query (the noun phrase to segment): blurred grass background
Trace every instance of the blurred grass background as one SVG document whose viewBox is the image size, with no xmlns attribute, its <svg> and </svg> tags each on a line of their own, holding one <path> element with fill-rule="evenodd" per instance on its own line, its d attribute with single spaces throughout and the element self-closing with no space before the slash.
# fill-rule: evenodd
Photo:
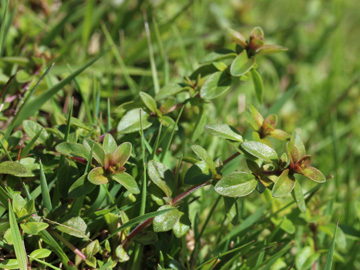
<svg viewBox="0 0 360 270">
<path fill-rule="evenodd" d="M 258 105 L 250 81 L 237 86 L 225 97 L 220 98 L 214 102 L 214 121 L 223 121 L 238 128 L 248 138 L 251 132 L 242 115 L 246 104 L 254 104 L 262 113 L 277 112 L 281 128 L 289 132 L 297 131 L 305 142 L 308 153 L 313 155 L 313 162 L 329 179 L 309 203 L 311 214 L 307 213 L 305 220 L 326 226 L 339 220 L 344 238 L 339 237 L 336 255 L 336 268 L 360 269 L 360 190 L 359 186 L 360 178 L 360 107 L 359 74 L 360 29 L 359 2 L 355 0 L 309 1 L 267 0 L 253 1 L 200 1 L 150 1 L 141 0 L 71 1 L 31 0 L 27 1 L 10 1 L 10 8 L 13 21 L 9 28 L 0 61 L 0 81 L 3 85 L 19 64 L 30 77 L 42 63 L 48 64 L 56 62 L 51 74 L 40 86 L 39 93 L 70 73 L 68 65 L 74 70 L 113 44 L 112 50 L 77 78 L 88 100 L 96 100 L 93 91 L 93 80 L 98 81 L 101 92 L 101 111 L 106 111 L 106 98 L 110 97 L 111 108 L 115 108 L 132 99 L 139 91 L 154 92 L 150 58 L 144 23 L 145 16 L 149 20 L 152 47 L 161 88 L 169 82 L 178 82 L 200 65 L 200 61 L 206 54 L 219 48 L 234 48 L 226 31 L 229 27 L 238 30 L 247 36 L 254 26 L 261 26 L 264 30 L 267 43 L 285 46 L 290 51 L 268 57 L 259 58 L 259 72 L 263 75 L 265 89 L 264 104 Z M 204 219 L 215 194 L 203 190 L 201 199 L 190 206 Z M 207 136 L 202 142 L 207 144 L 213 156 L 227 157 L 231 151 L 225 142 L 211 141 Z M 297 230 L 293 236 L 299 247 L 304 242 L 311 242 L 310 227 L 294 220 Z M 220 205 L 203 237 L 209 238 L 224 217 Z M 253 211 L 264 200 L 252 194 L 247 200 L 243 215 Z M 317 245 L 321 248 L 327 248 L 331 240 L 324 228 L 318 235 Z M 50 101 L 42 109 L 43 113 L 63 110 L 61 105 Z M 62 95 L 79 95 L 74 84 L 65 87 Z M 86 120 L 86 109 L 79 105 L 75 112 L 80 120 Z M 305 180 L 304 186 L 307 191 L 314 185 Z M 273 203 L 272 208 L 280 208 L 281 202 Z M 115 119 L 119 119 L 120 114 L 115 111 Z M 4 0 L 0 9 L 4 12 Z"/>
</svg>

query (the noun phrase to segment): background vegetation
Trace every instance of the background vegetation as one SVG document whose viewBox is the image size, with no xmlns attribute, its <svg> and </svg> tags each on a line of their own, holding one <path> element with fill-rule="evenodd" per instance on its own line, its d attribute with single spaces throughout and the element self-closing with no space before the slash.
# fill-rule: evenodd
<svg viewBox="0 0 360 270">
<path fill-rule="evenodd" d="M 360 207 L 359 195 L 360 123 L 359 61 L 357 56 L 360 49 L 358 3 L 352 0 L 312 1 L 275 0 L 271 1 L 97 1 L 2 1 L 1 3 L 0 60 L 1 110 L 2 143 L 0 161 L 27 157 L 33 170 L 22 183 L 16 176 L 3 176 L 2 188 L 14 200 L 15 194 L 21 195 L 17 216 L 19 224 L 32 213 L 25 205 L 32 197 L 35 201 L 34 207 L 52 228 L 74 216 L 80 216 L 86 224 L 86 237 L 69 236 L 66 231 L 56 233 L 57 251 L 45 239 L 51 239 L 46 235 L 24 237 L 27 254 L 42 248 L 50 249 L 52 254 L 32 255 L 34 267 L 64 267 L 64 256 L 84 267 L 110 267 L 105 249 L 114 249 L 113 243 L 105 242 L 82 251 L 94 259 L 85 264 L 71 249 L 66 240 L 81 250 L 97 239 L 101 242 L 118 226 L 139 216 L 141 195 L 137 195 L 137 201 L 129 194 L 120 193 L 116 185 L 109 188 L 110 195 L 98 187 L 80 202 L 69 197 L 66 190 L 56 195 L 53 185 L 57 178 L 61 160 L 54 147 L 65 134 L 75 141 L 84 136 L 96 138 L 116 127 L 128 109 L 126 102 L 133 101 L 140 105 L 139 91 L 152 94 L 172 82 L 180 82 L 200 66 L 201 60 L 209 53 L 222 48 L 235 49 L 227 30 L 232 27 L 248 36 L 253 27 L 260 26 L 264 29 L 267 44 L 282 44 L 289 51 L 257 59 L 258 69 L 264 81 L 264 103 L 258 104 L 251 81 L 235 83 L 227 94 L 209 103 L 211 114 L 207 115 L 207 123 L 224 123 L 235 127 L 245 139 L 251 139 L 252 129 L 245 119 L 244 113 L 248 104 L 252 104 L 264 115 L 277 113 L 279 121 L 278 126 L 289 133 L 297 132 L 304 141 L 307 151 L 313 155 L 313 164 L 327 176 L 327 182 L 314 189 L 317 184 L 306 180 L 301 182 L 304 193 L 308 192 L 306 213 L 300 213 L 291 196 L 274 200 L 265 194 L 254 193 L 237 201 L 233 215 L 211 186 L 198 190 L 187 201 L 191 230 L 178 240 L 172 232 L 158 233 L 156 242 L 143 246 L 134 243 L 127 249 L 131 260 L 117 265 L 129 269 L 290 269 L 325 269 L 329 263 L 328 253 L 333 259 L 332 269 L 360 269 Z M 177 168 L 181 156 L 193 156 L 190 146 L 196 143 L 207 149 L 211 157 L 225 159 L 233 154 L 234 148 L 224 140 L 205 133 L 193 139 L 191 134 L 196 124 L 188 120 L 195 119 L 199 112 L 193 109 L 184 111 L 184 123 L 175 134 L 170 150 L 163 161 L 170 168 Z M 9 240 L 9 220 L 14 221 L 5 199 L 0 207 L 0 257 L 5 269 L 14 257 L 15 239 Z M 117 142 L 134 141 L 130 165 L 137 183 L 143 182 L 142 154 L 146 146 L 138 132 L 127 135 L 114 134 Z M 110 45 L 110 50 L 49 98 L 42 94 L 68 76 L 105 51 Z M 33 106 L 22 112 L 17 111 L 24 98 L 25 90 L 33 88 L 51 63 L 55 63 L 29 100 Z M 48 183 L 54 210 L 48 216 L 39 205 L 46 205 L 41 184 Z M 37 126 L 23 124 L 21 129 L 13 129 L 29 116 L 47 130 L 47 135 L 38 135 Z M 73 182 L 81 176 L 67 168 Z M 66 125 L 69 109 L 72 114 L 73 126 Z M 236 158 L 231 166 L 242 166 L 244 162 Z M 127 258 L 121 249 L 116 254 L 120 260 Z M 274 142 L 277 150 L 284 151 L 284 145 Z M 157 211 L 154 202 L 145 212 Z M 333 235 L 338 221 L 339 225 L 334 242 Z M 178 114 L 176 110 L 171 115 L 175 121 Z M 18 145 L 25 147 L 20 155 Z M 223 254 L 218 264 L 216 257 Z M 155 239 L 151 233 L 149 243 Z M 335 243 L 334 253 L 330 248 Z M 21 208 L 27 209 L 22 215 Z"/>
</svg>

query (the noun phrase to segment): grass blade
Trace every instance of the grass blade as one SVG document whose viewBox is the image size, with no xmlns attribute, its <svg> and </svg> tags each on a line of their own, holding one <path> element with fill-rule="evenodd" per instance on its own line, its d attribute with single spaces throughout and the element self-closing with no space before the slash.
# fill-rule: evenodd
<svg viewBox="0 0 360 270">
<path fill-rule="evenodd" d="M 41 161 L 39 158 L 40 166 L 40 176 L 41 186 L 42 196 L 45 209 L 46 208 L 50 211 L 52 210 L 52 206 L 50 197 L 49 190 L 46 178 L 44 172 L 43 166 Z"/>
<path fill-rule="evenodd" d="M 337 221 L 337 225 L 336 225 L 333 237 L 331 244 L 326 261 L 326 262 L 324 270 L 331 270 L 332 266 L 334 253 L 335 247 L 335 241 L 337 230 L 339 223 L 339 221 Z"/>
<path fill-rule="evenodd" d="M 12 205 L 10 200 L 8 200 L 9 208 L 9 220 L 11 233 L 13 240 L 14 247 L 17 260 L 18 260 L 20 270 L 27 270 L 28 262 L 27 256 L 26 254 L 24 245 L 20 232 L 15 215 L 13 211 Z"/>
<path fill-rule="evenodd" d="M 40 109 L 42 105 L 46 102 L 66 85 L 71 82 L 74 78 L 84 71 L 85 69 L 93 64 L 106 53 L 110 49 L 107 49 L 98 56 L 87 63 L 75 71 L 63 80 L 52 87 L 28 103 L 24 104 L 21 111 L 19 112 L 16 120 L 14 124 L 13 123 L 14 127 L 18 126 L 24 120 L 31 116 Z M 43 78 L 45 74 L 41 77 Z"/>
</svg>

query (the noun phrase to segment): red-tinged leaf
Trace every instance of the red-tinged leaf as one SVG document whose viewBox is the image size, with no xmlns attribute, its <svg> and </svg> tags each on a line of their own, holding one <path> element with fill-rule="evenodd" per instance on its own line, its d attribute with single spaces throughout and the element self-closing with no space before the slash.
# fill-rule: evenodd
<svg viewBox="0 0 360 270">
<path fill-rule="evenodd" d="M 325 182 L 326 180 L 325 176 L 322 173 L 322 172 L 314 167 L 308 166 L 310 167 L 304 168 L 306 169 L 301 170 L 301 174 L 316 182 L 321 183 Z"/>
<path fill-rule="evenodd" d="M 264 33 L 262 28 L 258 26 L 254 28 L 253 28 L 250 34 L 250 38 L 253 39 L 264 40 Z"/>
<path fill-rule="evenodd" d="M 269 135 L 274 138 L 281 140 L 285 140 L 289 138 L 290 136 L 289 134 L 282 130 L 278 129 L 274 129 Z"/>
<path fill-rule="evenodd" d="M 248 108 L 246 115 L 246 119 L 253 129 L 257 131 L 260 129 L 264 122 L 263 116 L 260 114 L 254 106 L 250 105 Z"/>
<path fill-rule="evenodd" d="M 173 97 L 168 98 L 165 102 L 161 104 L 160 109 L 159 109 L 161 113 L 165 115 L 175 110 L 176 108 L 177 102 L 175 98 Z"/>
<path fill-rule="evenodd" d="M 297 133 L 294 133 L 291 138 L 291 139 L 287 144 L 287 153 L 290 159 L 292 164 L 294 164 L 296 163 L 306 155 L 305 147 L 301 139 Z"/>
<path fill-rule="evenodd" d="M 244 49 L 246 48 L 248 44 L 247 43 L 246 38 L 239 32 L 232 29 L 229 29 L 229 33 L 231 37 L 234 41 L 235 42 L 239 45 Z"/>
<path fill-rule="evenodd" d="M 289 50 L 288 49 L 284 47 L 276 45 L 264 45 L 260 47 L 255 51 L 256 55 L 267 55 L 276 53 L 281 52 Z"/>
<path fill-rule="evenodd" d="M 93 184 L 98 185 L 105 184 L 109 182 L 108 178 L 105 176 L 105 172 L 103 168 L 101 167 L 96 167 L 89 172 L 88 176 L 88 180 Z"/>
<path fill-rule="evenodd" d="M 131 154 L 132 147 L 131 143 L 127 142 L 125 142 L 123 143 L 117 147 L 113 154 L 114 162 L 118 164 L 118 166 L 122 167 L 127 161 L 129 158 Z"/>
<path fill-rule="evenodd" d="M 293 175 L 289 175 L 289 171 L 288 169 L 284 171 L 283 171 L 276 182 L 272 190 L 272 196 L 275 197 L 282 197 L 287 195 L 291 193 L 291 192 L 295 186 L 296 183 L 294 178 Z"/>
<path fill-rule="evenodd" d="M 264 121 L 264 124 L 268 125 L 274 128 L 275 128 L 275 127 L 277 123 L 277 116 L 274 114 L 270 114 L 269 117 L 268 115 Z"/>
</svg>

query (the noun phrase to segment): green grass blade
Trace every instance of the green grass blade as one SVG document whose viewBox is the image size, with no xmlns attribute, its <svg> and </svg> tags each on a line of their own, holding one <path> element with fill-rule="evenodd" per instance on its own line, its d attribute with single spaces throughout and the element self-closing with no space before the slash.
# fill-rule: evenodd
<svg viewBox="0 0 360 270">
<path fill-rule="evenodd" d="M 145 153 L 144 136 L 142 124 L 141 113 L 141 109 L 139 110 L 140 118 L 140 126 L 141 144 L 142 155 L 143 169 L 143 179 L 142 194 L 140 212 L 140 216 L 144 215 L 145 214 L 146 206 L 146 200 L 147 188 L 146 171 L 147 173 L 146 166 Z"/>
<path fill-rule="evenodd" d="M 106 53 L 109 49 L 107 49 L 98 56 L 87 63 L 78 69 L 63 80 L 46 91 L 39 96 L 35 98 L 30 102 L 24 105 L 22 109 L 18 114 L 18 116 L 14 124 L 14 127 L 18 126 L 24 120 L 31 116 L 40 109 L 43 104 L 49 100 L 59 91 L 66 85 L 71 82 L 74 78 L 84 71 L 85 69 L 93 64 Z"/>
<path fill-rule="evenodd" d="M 88 2 L 87 0 L 86 10 L 83 23 L 82 30 L 82 43 L 84 47 L 86 47 L 90 36 L 93 24 L 93 14 L 94 10 L 95 2 L 94 0 L 89 0 Z"/>
<path fill-rule="evenodd" d="M 331 270 L 332 266 L 334 253 L 335 247 L 335 240 L 338 226 L 339 222 L 338 220 L 337 222 L 334 233 L 330 248 L 328 254 L 326 261 L 326 262 L 324 270 Z"/>
<path fill-rule="evenodd" d="M 27 256 L 26 254 L 24 245 L 20 232 L 15 215 L 13 211 L 12 205 L 10 200 L 8 201 L 9 207 L 9 219 L 11 234 L 12 235 L 15 252 L 16 257 L 18 261 L 20 270 L 27 270 L 28 262 Z"/>
<path fill-rule="evenodd" d="M 136 84 L 130 76 L 126 66 L 119 52 L 116 47 L 114 42 L 110 34 L 105 25 L 105 24 L 102 23 L 101 26 L 107 40 L 110 46 L 112 46 L 112 53 L 113 51 L 115 57 L 123 72 L 124 78 L 130 89 L 133 95 L 137 93 L 137 88 Z"/>
<path fill-rule="evenodd" d="M 42 196 L 42 197 L 45 209 L 46 207 L 50 212 L 52 209 L 52 207 L 50 195 L 47 181 L 45 175 L 42 163 L 40 159 L 39 158 L 40 168 L 40 177 Z"/>
<path fill-rule="evenodd" d="M 150 32 L 148 23 L 145 12 L 144 14 L 145 20 L 145 30 L 147 38 L 148 44 L 149 56 L 151 65 L 152 75 L 154 87 L 155 94 L 157 94 L 159 92 L 160 88 L 156 67 L 154 56 L 153 48 L 152 48 Z"/>
<path fill-rule="evenodd" d="M 6 21 L 8 12 L 9 0 L 2 1 L 2 5 L 5 1 L 4 11 L 1 18 L 0 38 L 0 57 L 2 56 L 4 45 L 6 33 Z"/>
<path fill-rule="evenodd" d="M 42 131 L 43 130 L 39 130 L 39 131 L 26 146 L 21 152 L 21 157 L 23 157 L 27 155 L 33 148 Z"/>
</svg>

